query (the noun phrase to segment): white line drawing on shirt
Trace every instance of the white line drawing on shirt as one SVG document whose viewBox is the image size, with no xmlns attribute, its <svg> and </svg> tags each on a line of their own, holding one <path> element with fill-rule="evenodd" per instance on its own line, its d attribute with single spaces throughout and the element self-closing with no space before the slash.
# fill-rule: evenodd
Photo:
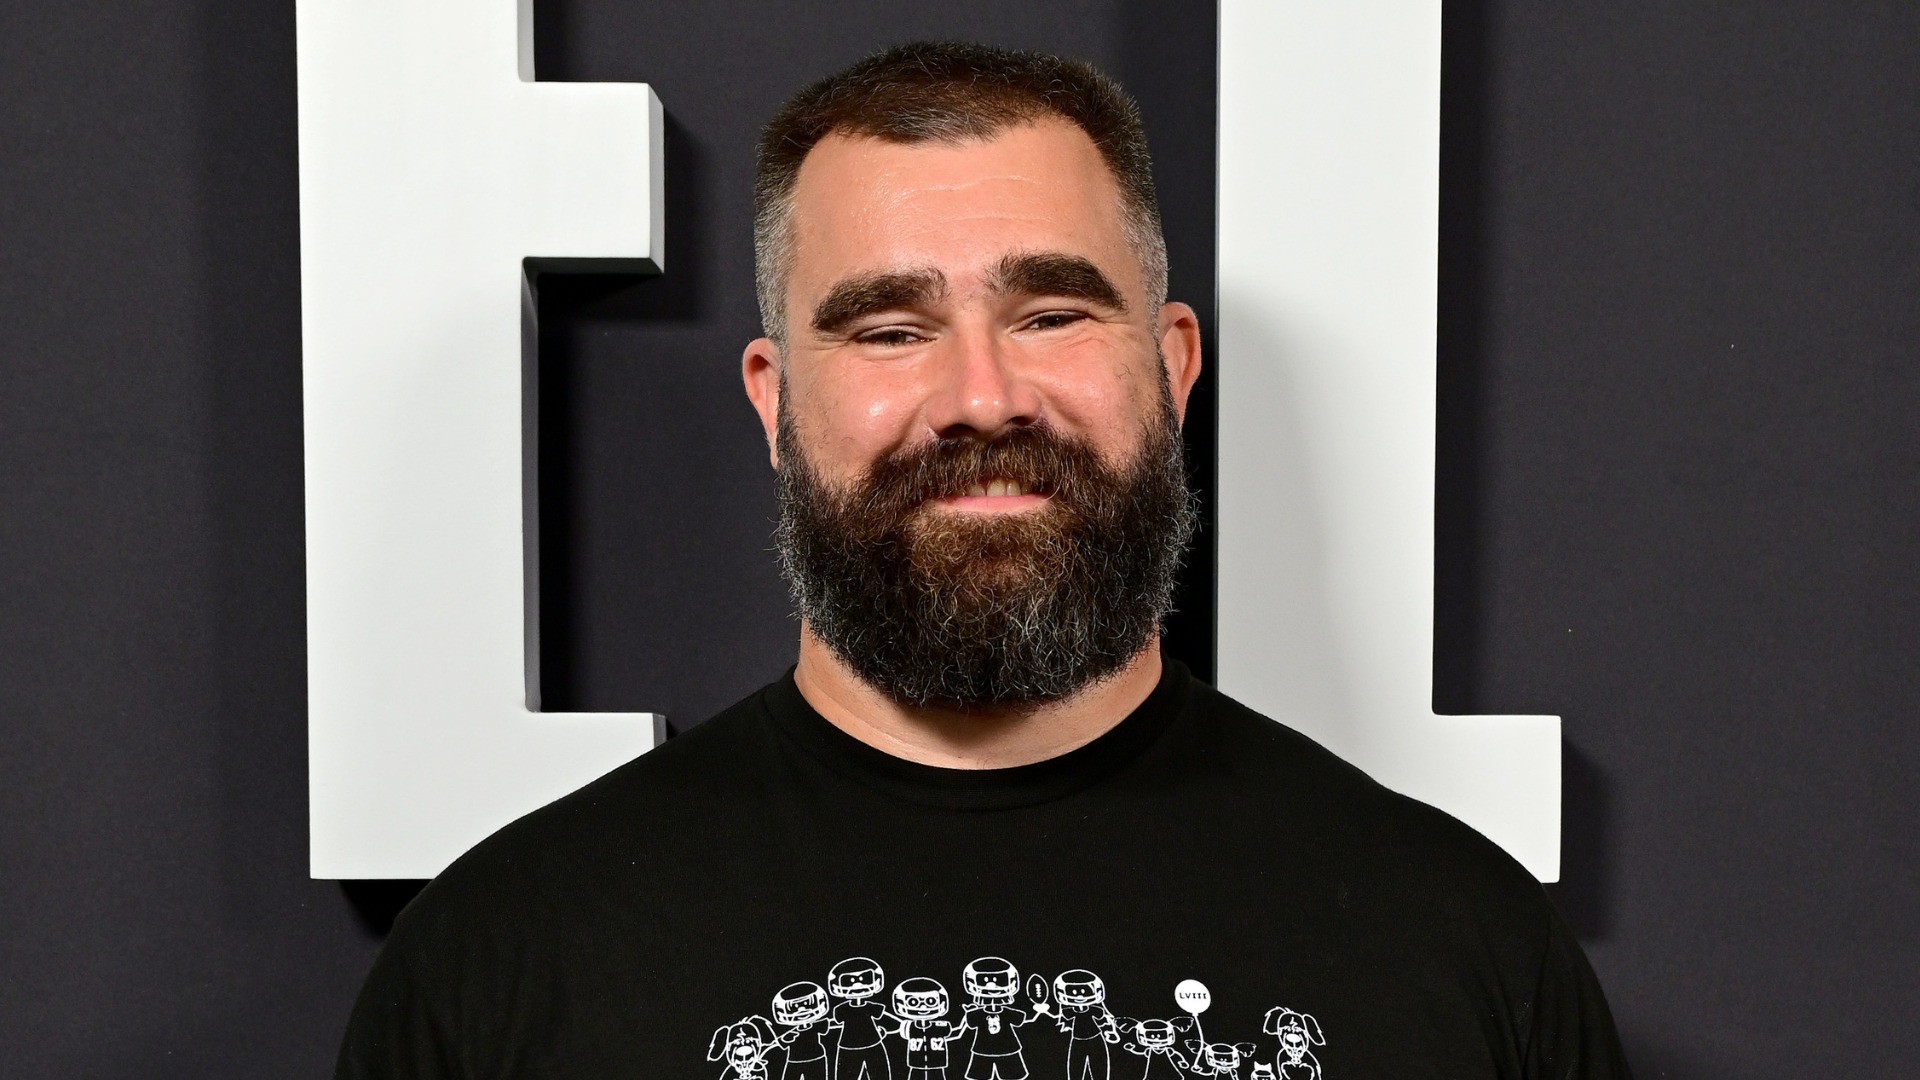
<svg viewBox="0 0 1920 1080">
<path fill-rule="evenodd" d="M 891 1062 L 882 1038 L 883 1031 L 897 1020 L 884 1006 L 872 1000 L 885 986 L 885 973 L 876 961 L 866 957 L 854 957 L 838 962 L 829 972 L 827 990 L 842 1001 L 833 1007 L 831 1025 L 838 1033 L 833 1080 L 891 1080 Z"/>
<path fill-rule="evenodd" d="M 1313 1016 L 1284 1007 L 1276 1007 L 1268 1011 L 1263 1021 L 1263 1031 L 1277 1036 L 1280 1042 L 1280 1054 L 1276 1061 L 1278 1080 L 1321 1080 L 1321 1066 L 1311 1051 L 1312 1046 L 1326 1044 L 1320 1026 Z"/>
<path fill-rule="evenodd" d="M 1121 1048 L 1145 1059 L 1144 1072 L 1139 1080 L 1183 1080 L 1192 1062 L 1178 1047 L 1178 1039 L 1184 1028 L 1179 1022 L 1160 1019 L 1144 1019 L 1124 1022 L 1130 1037 Z"/>
<path fill-rule="evenodd" d="M 790 984 L 771 998 L 772 1021 L 756 1013 L 713 1031 L 707 1060 L 726 1062 L 720 1080 L 771 1080 L 769 1057 L 776 1048 L 783 1052 L 778 1080 L 893 1080 L 889 1038 L 902 1041 L 908 1080 L 947 1080 L 953 1057 L 964 1046 L 968 1058 L 960 1080 L 1030 1080 L 1020 1028 L 1046 1015 L 1067 1037 L 1067 1080 L 1114 1080 L 1112 1045 L 1143 1060 L 1143 1072 L 1122 1074 L 1144 1080 L 1323 1080 L 1322 1066 L 1312 1048 L 1326 1046 L 1321 1026 L 1314 1016 L 1281 1005 L 1266 1011 L 1260 1031 L 1276 1038 L 1280 1049 L 1271 1064 L 1257 1059 L 1260 1044 L 1209 1041 L 1199 1021 L 1213 999 L 1207 987 L 1193 978 L 1175 986 L 1175 1003 L 1184 1014 L 1169 1019 L 1121 1017 L 1111 1010 L 1106 982 L 1089 969 L 1070 969 L 1050 980 L 1035 973 L 1024 987 L 1028 1003 L 1021 1008 L 1021 971 L 1006 958 L 985 955 L 967 964 L 961 973 L 967 1000 L 954 1020 L 947 990 L 937 979 L 916 976 L 894 987 L 891 1012 L 882 1001 L 887 978 L 877 960 L 854 956 L 832 966 L 825 985 L 804 981 Z"/>
<path fill-rule="evenodd" d="M 1196 979 L 1186 979 L 1177 984 L 1174 991 L 1176 1005 L 1188 1014 L 1188 1023 L 1194 1036 L 1185 1040 L 1184 1044 L 1192 1060 L 1192 1068 L 1198 1072 L 1204 1065 L 1207 1042 L 1199 1017 L 1211 1006 L 1211 995 L 1209 989 Z"/>
<path fill-rule="evenodd" d="M 893 1032 L 905 1042 L 908 1080 L 946 1080 L 950 1044 L 958 1040 L 965 1027 L 946 1020 L 950 1007 L 947 992 L 942 984 L 932 978 L 916 977 L 902 981 L 894 987 L 892 996 L 893 1012 L 899 1021 Z"/>
<path fill-rule="evenodd" d="M 1243 1065 L 1250 1064 L 1253 1056 L 1258 1050 L 1257 1044 L 1247 1042 L 1232 1044 L 1216 1042 L 1206 1044 L 1200 1060 L 1195 1065 L 1194 1072 L 1199 1075 L 1216 1077 L 1222 1079 L 1239 1077 Z"/>
<path fill-rule="evenodd" d="M 1099 976 L 1085 969 L 1073 969 L 1056 976 L 1052 984 L 1055 999 L 1059 1004 L 1056 1018 L 1059 1029 L 1068 1035 L 1067 1080 L 1110 1080 L 1111 1068 L 1109 1044 L 1120 1042 L 1120 1030 L 1118 1022 L 1106 1005 L 1106 988 Z"/>
<path fill-rule="evenodd" d="M 816 983 L 802 981 L 785 987 L 772 999 L 773 1020 L 788 1029 L 779 1034 L 777 1040 L 786 1053 L 780 1080 L 829 1080 L 827 1058 L 824 1039 L 829 1030 L 827 1022 L 829 1003 L 826 991 Z"/>
<path fill-rule="evenodd" d="M 726 1066 L 719 1080 L 766 1080 L 765 1057 L 777 1039 L 775 1029 L 766 1018 L 757 1014 L 716 1029 L 709 1043 L 708 1061 L 726 1061 Z"/>
<path fill-rule="evenodd" d="M 1020 990 L 1020 972 L 1011 962 L 999 957 L 981 957 L 967 964 L 963 971 L 962 983 L 970 998 L 963 1011 L 963 1025 L 974 1031 L 965 1080 L 1026 1080 L 1028 1072 L 1017 1028 L 1051 1012 L 1044 1000 L 1037 1002 L 1033 1013 L 1013 1006 Z"/>
</svg>

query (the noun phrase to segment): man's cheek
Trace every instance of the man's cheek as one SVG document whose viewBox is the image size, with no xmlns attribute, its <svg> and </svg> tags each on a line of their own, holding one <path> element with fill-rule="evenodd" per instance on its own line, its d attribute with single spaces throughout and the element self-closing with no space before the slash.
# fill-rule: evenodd
<svg viewBox="0 0 1920 1080">
<path fill-rule="evenodd" d="M 915 409 L 897 396 L 870 396 L 840 395 L 827 412 L 823 430 L 823 450 L 838 462 L 856 470 L 865 468 L 906 446 L 913 436 Z"/>
<path fill-rule="evenodd" d="M 1158 412 L 1158 384 L 1146 384 L 1144 380 L 1123 378 L 1109 371 L 1104 378 L 1075 379 L 1072 372 L 1062 371 L 1051 375 L 1043 387 L 1050 414 L 1049 420 L 1065 434 L 1086 438 L 1110 461 L 1129 456 L 1138 442 L 1144 419 Z"/>
</svg>

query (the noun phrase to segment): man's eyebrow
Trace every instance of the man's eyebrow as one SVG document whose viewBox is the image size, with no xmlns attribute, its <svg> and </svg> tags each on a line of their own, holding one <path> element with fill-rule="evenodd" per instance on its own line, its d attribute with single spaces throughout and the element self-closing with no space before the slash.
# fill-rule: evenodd
<svg viewBox="0 0 1920 1080">
<path fill-rule="evenodd" d="M 947 281 L 938 269 L 873 273 L 847 278 L 835 284 L 815 308 L 811 321 L 812 329 L 823 334 L 836 334 L 859 319 L 882 312 L 916 306 L 937 299 L 947 291 Z"/>
<path fill-rule="evenodd" d="M 1089 301 L 1124 312 L 1128 306 L 1111 280 L 1089 260 L 1080 256 L 1051 252 L 1010 254 L 1001 261 L 993 273 L 993 288 L 1001 294 L 1014 295 L 1070 297 Z"/>
</svg>

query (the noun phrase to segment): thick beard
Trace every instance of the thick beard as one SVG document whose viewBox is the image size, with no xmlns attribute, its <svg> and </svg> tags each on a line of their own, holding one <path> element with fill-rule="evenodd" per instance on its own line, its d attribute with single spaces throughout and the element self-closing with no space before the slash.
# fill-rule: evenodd
<svg viewBox="0 0 1920 1080">
<path fill-rule="evenodd" d="M 854 483 L 836 491 L 808 463 L 783 403 L 778 433 L 779 553 L 796 605 L 814 634 L 867 683 L 905 704 L 959 707 L 1032 705 L 1064 698 L 1118 671 L 1151 643 L 1171 605 L 1179 563 L 1197 523 L 1171 399 L 1163 393 L 1162 409 L 1145 430 L 1134 460 L 1113 469 L 1091 444 L 1040 424 L 1017 428 L 994 440 L 950 439 L 923 444 L 876 462 Z M 1016 479 L 1051 496 L 1044 508 L 989 516 L 932 508 L 931 501 L 993 478 Z"/>
</svg>

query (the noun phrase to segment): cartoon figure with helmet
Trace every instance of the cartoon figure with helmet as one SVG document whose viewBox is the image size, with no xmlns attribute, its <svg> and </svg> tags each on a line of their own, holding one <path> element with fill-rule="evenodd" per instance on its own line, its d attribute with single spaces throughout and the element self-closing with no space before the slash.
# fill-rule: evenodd
<svg viewBox="0 0 1920 1080">
<path fill-rule="evenodd" d="M 777 993 L 772 1002 L 773 1019 L 788 1029 L 778 1035 L 777 1041 L 786 1051 L 780 1080 L 828 1080 L 827 1054 L 822 1036 L 826 1034 L 829 1003 L 826 991 L 817 984 L 803 981 L 789 985 Z"/>
<path fill-rule="evenodd" d="M 983 957 L 970 962 L 963 970 L 963 984 L 970 999 L 963 1012 L 963 1026 L 975 1031 L 965 1080 L 1026 1080 L 1028 1073 L 1017 1029 L 1049 1011 L 1043 1002 L 1033 1014 L 1013 1006 L 1021 986 L 1019 971 L 1011 962 L 999 957 Z"/>
<path fill-rule="evenodd" d="M 964 1024 L 957 1025 L 946 1019 L 950 1007 L 947 991 L 937 980 L 917 976 L 895 985 L 892 995 L 892 1011 L 899 1020 L 895 1033 L 905 1041 L 908 1080 L 946 1080 L 950 1044 L 958 1040 L 964 1030 Z"/>
<path fill-rule="evenodd" d="M 1140 1080 L 1185 1080 L 1185 1074 L 1192 1064 L 1177 1046 L 1182 1029 L 1176 1022 L 1160 1019 L 1136 1020 L 1131 1026 L 1131 1037 L 1122 1048 L 1145 1059 L 1145 1069 Z"/>
<path fill-rule="evenodd" d="M 833 1080 L 891 1080 L 891 1063 L 881 1033 L 897 1024 L 897 1019 L 874 999 L 885 986 L 884 971 L 876 961 L 865 957 L 854 957 L 838 962 L 829 972 L 827 987 L 832 996 L 843 1000 L 833 1007 L 830 1026 L 839 1032 Z"/>
<path fill-rule="evenodd" d="M 1057 975 L 1052 984 L 1059 1011 L 1056 1019 L 1060 1030 L 1069 1036 L 1067 1080 L 1109 1080 L 1111 1068 L 1109 1044 L 1120 1042 L 1119 1024 L 1105 1004 L 1106 992 L 1103 981 L 1091 971 L 1076 969 Z"/>
<path fill-rule="evenodd" d="M 1254 1044 L 1245 1042 L 1233 1044 L 1218 1042 L 1206 1044 L 1202 1049 L 1193 1071 L 1201 1075 L 1214 1077 L 1218 1080 L 1238 1080 L 1244 1067 L 1249 1066 L 1258 1047 Z"/>
</svg>

